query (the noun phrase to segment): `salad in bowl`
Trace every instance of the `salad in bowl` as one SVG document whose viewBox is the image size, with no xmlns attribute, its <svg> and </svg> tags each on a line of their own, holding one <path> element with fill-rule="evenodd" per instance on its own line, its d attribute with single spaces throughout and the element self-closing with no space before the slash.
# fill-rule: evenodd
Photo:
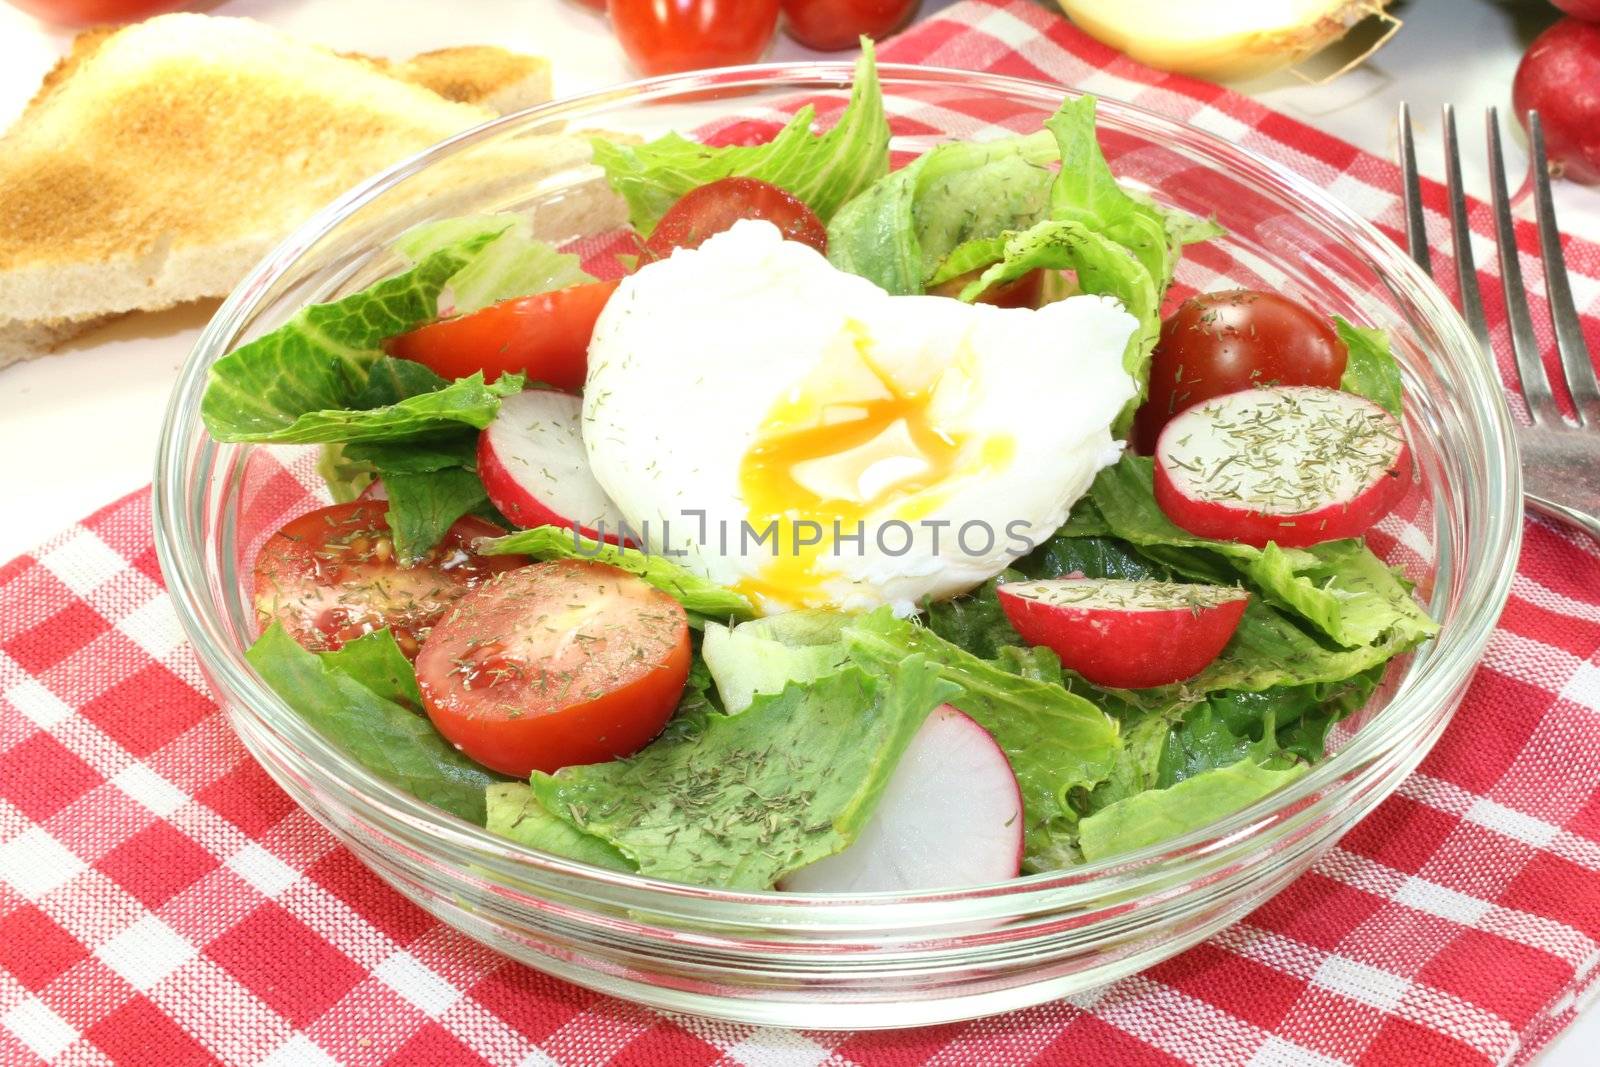
<svg viewBox="0 0 1600 1067">
<path fill-rule="evenodd" d="M 1296 781 L 1325 756 L 1331 729 L 1370 700 L 1391 664 L 1439 631 L 1409 585 L 1363 539 L 1415 484 L 1400 372 L 1383 333 L 1260 289 L 1169 296 L 1183 249 L 1219 237 L 1215 222 L 1166 208 L 1120 184 L 1100 151 L 1093 97 L 1071 97 L 1037 131 L 895 154 L 870 47 L 838 121 L 818 134 L 806 109 L 781 129 L 739 130 L 706 144 L 672 134 L 638 144 L 595 139 L 594 159 L 627 209 L 627 225 L 561 248 L 536 240 L 524 215 L 494 212 L 426 221 L 394 242 L 408 267 L 357 292 L 303 310 L 211 364 L 200 413 L 215 442 L 317 446 L 333 504 L 295 516 L 260 546 L 249 579 L 260 630 L 246 658 L 289 707 L 376 777 L 509 841 L 589 866 L 713 889 L 853 894 L 962 889 L 1106 860 L 1209 825 Z"/>
</svg>

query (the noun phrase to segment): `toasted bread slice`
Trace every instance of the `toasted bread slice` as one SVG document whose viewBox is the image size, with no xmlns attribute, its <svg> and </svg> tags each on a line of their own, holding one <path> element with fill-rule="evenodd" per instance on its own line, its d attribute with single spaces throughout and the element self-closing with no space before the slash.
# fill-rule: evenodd
<svg viewBox="0 0 1600 1067">
<path fill-rule="evenodd" d="M 36 354 L 109 316 L 225 294 L 283 236 L 340 193 L 410 154 L 496 116 L 489 106 L 450 100 L 405 78 L 422 79 L 463 98 L 517 104 L 547 93 L 548 69 L 497 49 L 450 49 L 402 63 L 339 56 L 244 19 L 178 14 L 82 36 L 0 143 L 0 366 Z M 576 137 L 559 139 L 563 159 L 579 148 Z"/>
<path fill-rule="evenodd" d="M 508 114 L 551 99 L 551 69 L 547 59 L 512 52 L 496 46 L 459 46 L 421 53 L 403 62 L 362 55 L 351 55 L 369 63 L 385 74 L 426 88 L 449 100 L 487 107 L 500 114 Z"/>
</svg>

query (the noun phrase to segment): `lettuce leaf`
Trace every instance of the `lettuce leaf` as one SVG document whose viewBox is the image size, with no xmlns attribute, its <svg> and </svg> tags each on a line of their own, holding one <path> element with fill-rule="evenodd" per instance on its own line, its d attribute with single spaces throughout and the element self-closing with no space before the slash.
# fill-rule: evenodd
<svg viewBox="0 0 1600 1067">
<path fill-rule="evenodd" d="M 1398 418 L 1402 413 L 1402 384 L 1399 366 L 1390 351 L 1387 335 L 1382 329 L 1356 327 L 1340 317 L 1334 316 L 1335 332 L 1348 350 L 1347 366 L 1340 383 L 1342 389 L 1362 396 L 1377 403 Z"/>
<path fill-rule="evenodd" d="M 425 714 L 413 664 L 404 655 L 388 629 L 380 629 L 349 642 L 336 651 L 318 654 L 327 668 L 343 673 L 364 686 L 378 696 L 420 715 Z"/>
<path fill-rule="evenodd" d="M 798 611 L 750 621 L 732 628 L 713 622 L 706 623 L 701 651 L 727 714 L 736 714 L 749 706 L 757 695 L 775 695 L 791 682 L 809 683 L 850 665 L 840 637 L 847 616 L 825 611 Z"/>
<path fill-rule="evenodd" d="M 270 625 L 245 654 L 251 665 L 280 697 L 358 763 L 386 782 L 479 826 L 485 822 L 485 788 L 506 779 L 464 757 L 435 730 L 427 718 L 381 694 L 397 695 L 402 686 L 382 671 L 369 671 L 373 663 L 392 658 L 368 648 L 359 656 L 338 652 L 318 655 L 303 648 L 277 623 Z"/>
<path fill-rule="evenodd" d="M 1309 768 L 1308 763 L 1260 762 L 1247 757 L 1231 765 L 1201 772 L 1168 788 L 1134 793 L 1082 819 L 1078 828 L 1078 844 L 1085 861 L 1093 862 L 1154 844 L 1200 828 L 1237 811 L 1302 776 Z"/>
<path fill-rule="evenodd" d="M 592 282 L 597 279 L 580 269 L 580 256 L 562 253 L 549 244 L 532 238 L 532 221 L 525 216 L 508 213 L 463 216 L 416 225 L 396 239 L 394 248 L 416 263 L 436 252 L 488 234 L 496 235 L 456 273 L 450 277 L 448 285 L 454 313 L 467 313 L 503 300 Z"/>
<path fill-rule="evenodd" d="M 872 44 L 863 38 L 863 53 L 857 65 L 850 100 L 833 128 L 819 136 L 811 131 L 816 109 L 807 104 L 769 143 L 752 146 L 709 147 L 672 133 L 642 145 L 626 145 L 593 138 L 594 161 L 603 168 L 610 186 L 627 201 L 631 225 L 647 238 L 663 214 L 681 196 L 702 185 L 731 176 L 748 176 L 776 185 L 803 200 L 825 224 L 843 204 L 888 172 L 890 130 L 885 117 Z"/>
<path fill-rule="evenodd" d="M 1070 840 L 1078 817 L 1068 795 L 1092 789 L 1112 771 L 1120 744 L 1117 724 L 1092 703 L 1051 682 L 1017 674 L 951 644 L 924 627 L 880 611 L 852 622 L 844 631 L 845 646 L 854 661 L 891 677 L 907 657 L 921 657 L 960 689 L 948 701 L 974 719 L 991 734 L 1009 759 L 1022 793 L 1026 823 L 1026 862 L 1032 870 L 1060 866 L 1061 844 Z"/>
<path fill-rule="evenodd" d="M 494 236 L 479 234 L 468 240 L 433 252 L 411 269 L 331 303 L 309 305 L 298 312 L 284 325 L 220 358 L 210 369 L 207 388 L 202 401 L 202 418 L 213 437 L 220 441 L 313 443 L 344 438 L 305 433 L 296 423 L 307 416 L 326 415 L 353 406 L 377 363 L 387 359 L 380 347 L 384 340 L 435 318 L 440 294 L 449 280 Z"/>
<path fill-rule="evenodd" d="M 756 615 L 753 606 L 743 595 L 715 584 L 664 557 L 589 539 L 568 528 L 553 526 L 542 526 L 479 542 L 476 550 L 485 555 L 509 554 L 528 555 L 537 560 L 564 559 L 589 559 L 607 563 L 634 574 L 677 599 L 690 613 L 712 619 L 746 619 Z"/>
<path fill-rule="evenodd" d="M 840 269 L 863 276 L 895 295 L 921 294 L 927 286 L 993 261 L 987 241 L 1044 217 L 1054 173 L 1047 166 L 1057 155 L 1048 132 L 1033 135 L 987 142 L 953 142 L 937 146 L 899 170 L 885 176 L 841 208 L 828 227 L 829 260 Z M 962 261 L 951 268 L 941 267 L 957 248 L 967 248 Z"/>
<path fill-rule="evenodd" d="M 489 785 L 486 791 L 486 829 L 531 848 L 600 867 L 631 872 L 638 870 L 636 865 L 601 838 L 581 831 L 568 822 L 549 813 L 540 803 L 529 786 L 521 782 L 502 782 Z"/>
<path fill-rule="evenodd" d="M 530 784 L 538 803 L 580 831 L 608 843 L 647 875 L 688 883 L 740 889 L 767 889 L 787 873 L 849 847 L 867 821 L 901 754 L 930 711 L 955 691 L 931 666 L 914 657 L 901 662 L 892 676 L 874 676 L 852 668 L 757 698 L 740 715 L 706 715 L 702 729 L 665 735 L 630 759 L 535 774 Z"/>
<path fill-rule="evenodd" d="M 462 515 L 487 509 L 489 499 L 476 470 L 476 433 L 468 431 L 397 442 L 356 442 L 338 447 L 343 471 L 362 469 L 382 478 L 388 499 L 387 519 L 400 562 L 407 565 L 429 552 Z"/>
</svg>

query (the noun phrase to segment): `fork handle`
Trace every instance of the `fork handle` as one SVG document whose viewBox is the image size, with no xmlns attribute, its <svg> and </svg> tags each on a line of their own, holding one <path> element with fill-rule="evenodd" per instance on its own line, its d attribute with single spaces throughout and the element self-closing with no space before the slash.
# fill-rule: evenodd
<svg viewBox="0 0 1600 1067">
<path fill-rule="evenodd" d="M 1532 494 L 1525 494 L 1525 501 L 1532 509 L 1560 522 L 1578 526 L 1583 529 L 1592 537 L 1600 542 L 1600 518 L 1583 513 L 1546 499 Z"/>
</svg>

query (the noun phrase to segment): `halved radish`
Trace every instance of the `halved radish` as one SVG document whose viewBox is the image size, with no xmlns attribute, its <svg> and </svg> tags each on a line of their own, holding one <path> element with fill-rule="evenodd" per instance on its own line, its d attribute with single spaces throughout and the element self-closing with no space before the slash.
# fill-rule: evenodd
<svg viewBox="0 0 1600 1067">
<path fill-rule="evenodd" d="M 1137 689 L 1176 683 L 1196 675 L 1218 656 L 1237 628 L 1250 594 L 1237 587 L 1112 579 L 1062 578 L 1005 583 L 997 588 L 1001 606 L 1014 629 L 1031 645 L 1042 645 L 1056 652 L 1064 665 L 1098 686 Z"/>
<path fill-rule="evenodd" d="M 846 893 L 931 890 L 975 886 L 1003 881 L 1018 876 L 1023 851 L 1023 805 L 1016 778 L 1003 751 L 978 723 L 949 704 L 935 709 L 912 739 L 879 799 L 877 808 L 854 843 L 845 850 L 789 874 L 778 885 L 787 892 Z"/>
<path fill-rule="evenodd" d="M 1284 386 L 1244 390 L 1215 398 L 1181 412 L 1164 427 L 1156 444 L 1154 482 L 1155 499 L 1174 524 L 1205 538 L 1236 541 L 1260 547 L 1271 541 L 1290 548 L 1361 535 L 1401 500 L 1410 482 L 1411 457 L 1399 422 L 1382 407 L 1355 394 L 1321 387 Z"/>
<path fill-rule="evenodd" d="M 511 521 L 524 528 L 547 525 L 575 528 L 585 536 L 620 544 L 623 517 L 590 472 L 581 432 L 581 397 L 553 391 L 529 390 L 503 400 L 495 418 L 480 435 L 477 453 L 478 471 L 491 502 Z"/>
</svg>

